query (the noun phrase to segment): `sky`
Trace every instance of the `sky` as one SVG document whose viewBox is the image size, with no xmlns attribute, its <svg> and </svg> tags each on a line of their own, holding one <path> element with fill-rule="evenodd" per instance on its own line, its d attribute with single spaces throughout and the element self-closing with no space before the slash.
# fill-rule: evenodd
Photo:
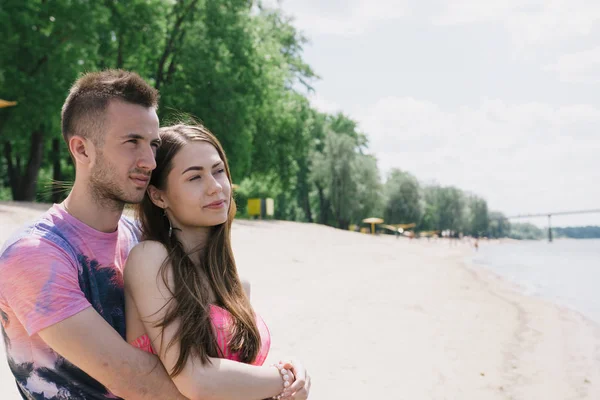
<svg viewBox="0 0 600 400">
<path fill-rule="evenodd" d="M 294 24 L 311 41 L 304 47 L 304 59 L 320 77 L 310 98 L 315 108 L 327 112 L 343 112 L 358 122 L 360 128 L 370 139 L 369 149 L 377 158 L 383 178 L 392 167 L 411 172 L 422 182 L 456 186 L 485 198 L 490 209 L 501 211 L 507 216 L 600 208 L 600 2 L 596 0 L 473 0 L 452 1 L 409 0 L 271 0 L 264 3 L 280 7 L 295 19 Z M 599 214 L 553 217 L 554 226 L 600 225 Z M 547 218 L 524 220 L 542 227 L 547 225 Z"/>
</svg>

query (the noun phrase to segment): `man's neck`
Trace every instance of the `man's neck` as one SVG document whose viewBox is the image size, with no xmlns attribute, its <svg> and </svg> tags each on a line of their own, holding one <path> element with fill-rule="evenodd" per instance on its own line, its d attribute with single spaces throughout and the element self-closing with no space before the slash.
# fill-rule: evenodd
<svg viewBox="0 0 600 400">
<path fill-rule="evenodd" d="M 122 214 L 124 205 L 113 201 L 100 201 L 94 198 L 87 189 L 78 186 L 76 182 L 68 196 L 62 204 L 66 211 L 74 217 L 85 224 L 98 231 L 108 233 L 114 232 L 117 229 L 119 220 Z"/>
</svg>

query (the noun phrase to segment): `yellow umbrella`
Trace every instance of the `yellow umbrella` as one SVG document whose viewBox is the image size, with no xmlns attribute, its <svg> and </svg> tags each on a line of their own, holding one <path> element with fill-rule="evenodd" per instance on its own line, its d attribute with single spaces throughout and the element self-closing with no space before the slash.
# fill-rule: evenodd
<svg viewBox="0 0 600 400">
<path fill-rule="evenodd" d="M 371 228 L 372 235 L 375 231 L 375 224 L 380 224 L 384 222 L 384 220 L 380 218 L 375 217 L 371 217 L 363 220 L 362 222 L 365 223 L 371 224 Z"/>
<path fill-rule="evenodd" d="M 13 106 L 17 105 L 17 102 L 15 101 L 8 101 L 0 99 L 0 108 L 4 108 Z"/>
</svg>

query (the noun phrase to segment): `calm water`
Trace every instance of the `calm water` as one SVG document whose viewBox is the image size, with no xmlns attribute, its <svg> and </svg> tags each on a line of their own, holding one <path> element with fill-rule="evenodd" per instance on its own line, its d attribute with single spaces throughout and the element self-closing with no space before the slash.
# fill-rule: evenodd
<svg viewBox="0 0 600 400">
<path fill-rule="evenodd" d="M 552 243 L 541 241 L 531 241 L 493 245 L 483 245 L 474 257 L 474 262 L 488 268 L 521 286 L 526 293 L 545 298 L 578 311 L 592 319 L 600 323 L 600 239 L 590 239 L 588 240 L 558 240 Z"/>
</svg>

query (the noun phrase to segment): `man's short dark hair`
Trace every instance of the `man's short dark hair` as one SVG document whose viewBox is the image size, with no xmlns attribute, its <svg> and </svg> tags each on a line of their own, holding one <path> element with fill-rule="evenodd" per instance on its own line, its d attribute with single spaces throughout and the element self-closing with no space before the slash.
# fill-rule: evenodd
<svg viewBox="0 0 600 400">
<path fill-rule="evenodd" d="M 159 95 L 157 90 L 151 86 L 136 73 L 122 70 L 111 70 L 87 73 L 79 78 L 72 87 L 62 109 L 62 131 L 63 137 L 67 143 L 73 135 L 77 135 L 88 138 L 97 144 L 102 143 L 103 139 L 102 133 L 103 129 L 104 114 L 110 100 L 116 99 L 149 108 L 157 108 Z"/>
</svg>

